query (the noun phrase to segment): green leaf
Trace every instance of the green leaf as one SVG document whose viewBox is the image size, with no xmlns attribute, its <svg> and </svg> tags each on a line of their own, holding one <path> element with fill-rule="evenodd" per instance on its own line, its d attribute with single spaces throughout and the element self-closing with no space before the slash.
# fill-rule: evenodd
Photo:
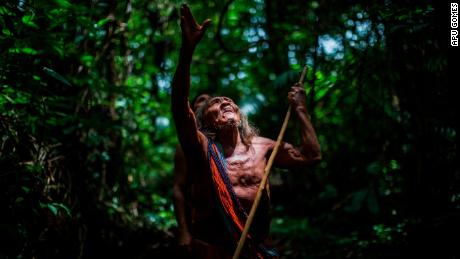
<svg viewBox="0 0 460 259">
<path fill-rule="evenodd" d="M 98 27 L 101 27 L 105 25 L 106 23 L 111 21 L 113 19 L 105 18 L 100 20 L 96 23 L 97 28 Z"/>
<path fill-rule="evenodd" d="M 40 208 L 46 208 L 50 210 L 53 214 L 53 215 L 57 216 L 57 215 L 59 208 L 63 209 L 70 218 L 71 214 L 70 209 L 65 206 L 64 204 L 58 203 L 50 203 L 44 204 L 40 202 L 40 204 L 39 202 Z"/>
<path fill-rule="evenodd" d="M 69 8 L 71 5 L 68 1 L 64 0 L 56 0 L 56 3 L 60 6 L 64 8 Z"/>
<path fill-rule="evenodd" d="M 5 15 L 6 14 L 11 15 L 11 11 L 10 13 L 7 8 L 3 7 L 0 7 L 0 15 Z"/>
<path fill-rule="evenodd" d="M 56 217 L 58 210 L 58 208 L 52 204 L 47 204 L 43 207 L 49 208 L 47 209 L 50 209 L 54 216 L 55 215 Z"/>
<path fill-rule="evenodd" d="M 89 67 L 93 64 L 94 58 L 93 56 L 86 54 L 85 54 L 80 57 L 81 62 L 86 66 Z"/>
<path fill-rule="evenodd" d="M 71 212 L 69 208 L 63 204 L 61 203 L 52 203 L 52 205 L 55 205 L 53 206 L 58 207 L 64 210 L 69 217 L 71 217 Z"/>
<path fill-rule="evenodd" d="M 291 35 L 291 40 L 294 41 L 299 41 L 305 39 L 305 34 L 301 32 L 297 31 L 294 31 Z"/>
<path fill-rule="evenodd" d="M 27 47 L 23 47 L 25 48 L 17 48 L 9 49 L 9 53 L 22 53 L 30 55 L 34 55 L 38 54 L 38 51 L 34 49 Z"/>
<path fill-rule="evenodd" d="M 9 36 L 11 36 L 12 35 L 10 31 L 6 28 L 3 28 L 2 31 L 3 34 Z"/>
<path fill-rule="evenodd" d="M 393 171 L 394 170 L 400 169 L 400 165 L 399 165 L 398 161 L 394 160 L 391 160 L 390 163 L 390 167 Z"/>
<path fill-rule="evenodd" d="M 53 44 L 53 48 L 52 46 L 53 50 L 54 50 L 58 53 L 60 57 L 63 57 L 64 55 L 64 49 L 63 51 L 62 47 L 54 45 Z"/>
<path fill-rule="evenodd" d="M 28 26 L 31 27 L 38 29 L 39 29 L 39 26 L 33 22 L 34 15 L 24 15 L 22 18 L 23 25 L 24 24 Z"/>
<path fill-rule="evenodd" d="M 53 70 L 49 68 L 45 67 L 44 66 L 43 71 L 52 77 L 63 83 L 68 86 L 71 86 L 71 84 L 62 76 Z"/>
</svg>

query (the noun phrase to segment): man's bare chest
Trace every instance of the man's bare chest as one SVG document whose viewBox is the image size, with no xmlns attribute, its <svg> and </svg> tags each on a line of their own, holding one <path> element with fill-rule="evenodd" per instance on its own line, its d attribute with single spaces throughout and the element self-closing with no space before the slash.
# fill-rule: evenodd
<svg viewBox="0 0 460 259">
<path fill-rule="evenodd" d="M 235 186 L 250 186 L 257 185 L 261 180 L 263 176 L 264 170 L 266 163 L 265 151 L 252 147 L 247 150 L 243 149 L 237 150 L 230 156 L 226 158 L 227 168 L 227 172 L 231 182 Z"/>
</svg>

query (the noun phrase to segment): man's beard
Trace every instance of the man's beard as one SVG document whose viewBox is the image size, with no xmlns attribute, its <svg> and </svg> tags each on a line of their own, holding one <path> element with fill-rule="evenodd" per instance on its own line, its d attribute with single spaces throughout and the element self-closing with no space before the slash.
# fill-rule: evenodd
<svg viewBox="0 0 460 259">
<path fill-rule="evenodd" d="M 217 125 L 217 129 L 220 130 L 222 130 L 234 128 L 236 127 L 237 128 L 241 126 L 241 120 L 238 120 L 238 121 L 232 118 L 228 119 L 227 123 L 223 124 Z"/>
</svg>

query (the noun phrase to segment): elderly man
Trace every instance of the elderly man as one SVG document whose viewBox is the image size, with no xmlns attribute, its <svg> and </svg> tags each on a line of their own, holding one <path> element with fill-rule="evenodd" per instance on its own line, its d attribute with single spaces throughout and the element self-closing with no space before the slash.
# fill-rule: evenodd
<svg viewBox="0 0 460 259">
<path fill-rule="evenodd" d="M 172 110 L 180 143 L 184 152 L 187 164 L 192 175 L 192 220 L 190 228 L 192 241 L 192 253 L 195 258 L 231 258 L 257 192 L 268 158 L 274 147 L 275 141 L 258 136 L 248 123 L 244 115 L 240 113 L 239 107 L 228 97 L 213 97 L 202 107 L 201 130 L 197 128 L 196 119 L 188 101 L 190 85 L 190 67 L 194 51 L 210 22 L 209 18 L 200 25 L 196 22 L 188 6 L 181 5 L 181 15 L 182 43 L 178 65 L 172 83 Z M 300 122 L 301 127 L 302 145 L 299 149 L 288 143 L 282 143 L 274 162 L 275 166 L 286 168 L 313 164 L 321 159 L 320 147 L 313 127 L 310 121 L 305 104 L 306 96 L 301 85 L 295 84 L 288 94 L 288 99 Z M 267 193 L 264 193 L 244 250 L 242 256 L 246 258 L 274 258 L 278 257 L 275 251 L 267 246 L 269 227 L 269 201 Z"/>
</svg>

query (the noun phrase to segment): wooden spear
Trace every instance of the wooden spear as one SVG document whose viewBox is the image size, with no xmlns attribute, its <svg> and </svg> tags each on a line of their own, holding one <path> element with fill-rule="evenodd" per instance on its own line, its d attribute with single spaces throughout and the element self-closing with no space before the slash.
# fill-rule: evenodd
<svg viewBox="0 0 460 259">
<path fill-rule="evenodd" d="M 245 226 L 240 238 L 236 249 L 234 254 L 232 258 L 234 259 L 238 259 L 243 247 L 251 225 L 254 217 L 262 195 L 263 191 L 266 187 L 267 180 L 275 157 L 277 153 L 285 132 L 290 117 L 291 111 L 291 106 L 289 106 L 288 110 L 285 116 L 280 133 L 279 134 L 273 150 L 270 156 L 266 166 L 264 170 L 264 175 L 260 183 L 259 188 L 252 206 L 248 217 L 246 221 Z M 299 82 L 302 84 L 307 70 L 307 66 L 305 65 L 301 74 Z"/>
</svg>

